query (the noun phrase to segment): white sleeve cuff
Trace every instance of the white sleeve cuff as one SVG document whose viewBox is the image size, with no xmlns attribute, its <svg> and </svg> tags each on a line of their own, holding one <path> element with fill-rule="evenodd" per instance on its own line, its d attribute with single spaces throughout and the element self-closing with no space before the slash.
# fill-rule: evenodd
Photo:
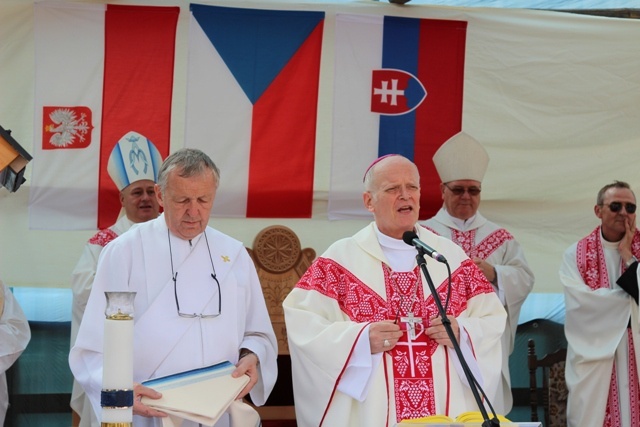
<svg viewBox="0 0 640 427">
<path fill-rule="evenodd" d="M 476 359 L 475 359 L 468 335 L 464 327 L 460 326 L 460 345 L 461 352 L 472 374 L 475 378 L 480 386 L 483 387 L 484 383 L 480 369 Z M 462 382 L 469 387 L 469 384 L 459 359 L 456 354 L 454 349 L 448 346 L 447 349 L 455 367 L 457 373 Z"/>
<path fill-rule="evenodd" d="M 367 326 L 361 334 L 356 344 L 343 374 L 337 387 L 339 391 L 361 402 L 365 400 L 368 394 L 372 381 L 373 375 L 376 369 L 382 361 L 383 352 L 374 354 L 371 353 L 369 338 L 369 326 Z"/>
</svg>

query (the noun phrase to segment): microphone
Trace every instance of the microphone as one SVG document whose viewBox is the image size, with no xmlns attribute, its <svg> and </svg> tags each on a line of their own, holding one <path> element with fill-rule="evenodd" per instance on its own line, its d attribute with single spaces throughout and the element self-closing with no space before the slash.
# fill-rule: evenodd
<svg viewBox="0 0 640 427">
<path fill-rule="evenodd" d="M 442 263 L 447 263 L 446 258 L 441 254 L 436 251 L 418 238 L 418 235 L 413 231 L 406 231 L 403 235 L 403 241 L 407 244 L 413 246 L 417 249 L 422 250 L 429 256 L 434 259 Z"/>
</svg>

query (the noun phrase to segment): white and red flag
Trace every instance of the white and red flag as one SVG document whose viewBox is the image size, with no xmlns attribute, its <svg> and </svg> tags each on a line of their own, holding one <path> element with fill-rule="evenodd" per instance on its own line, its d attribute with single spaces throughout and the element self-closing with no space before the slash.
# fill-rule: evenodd
<svg viewBox="0 0 640 427">
<path fill-rule="evenodd" d="M 55 2 L 35 2 L 35 136 L 29 208 L 29 224 L 31 229 L 92 229 L 108 227 L 115 222 L 121 208 L 116 187 L 107 174 L 107 161 L 113 147 L 127 132 L 134 131 L 143 135 L 155 144 L 163 157 L 168 156 L 170 132 L 176 26 L 180 7 L 163 7 Z"/>
</svg>

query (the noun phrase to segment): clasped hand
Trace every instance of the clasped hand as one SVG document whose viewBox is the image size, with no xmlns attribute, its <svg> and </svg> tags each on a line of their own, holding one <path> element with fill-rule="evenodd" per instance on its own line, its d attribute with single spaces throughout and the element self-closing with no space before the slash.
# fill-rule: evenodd
<svg viewBox="0 0 640 427">
<path fill-rule="evenodd" d="M 426 328 L 426 333 L 428 337 L 434 340 L 439 344 L 449 347 L 453 348 L 453 344 L 440 317 L 434 317 L 430 319 L 430 324 L 428 328 Z M 456 318 L 451 317 L 447 319 L 450 321 L 452 330 L 457 343 L 459 340 L 459 325 Z"/>
<path fill-rule="evenodd" d="M 369 337 L 371 352 L 373 354 L 391 350 L 402 336 L 403 332 L 398 324 L 391 320 L 382 321 L 371 323 L 369 329 Z M 429 338 L 442 345 L 453 347 L 453 343 L 449 337 L 440 317 L 432 317 L 429 326 L 424 330 Z M 455 318 L 449 318 L 456 341 L 459 342 L 459 324 Z"/>
</svg>

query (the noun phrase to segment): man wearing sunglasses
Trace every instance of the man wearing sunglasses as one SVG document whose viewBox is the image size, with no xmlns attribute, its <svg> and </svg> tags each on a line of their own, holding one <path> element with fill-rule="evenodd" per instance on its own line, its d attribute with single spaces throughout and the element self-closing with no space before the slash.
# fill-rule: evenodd
<svg viewBox="0 0 640 427">
<path fill-rule="evenodd" d="M 627 182 L 615 181 L 599 190 L 594 211 L 601 223 L 590 234 L 565 250 L 559 276 L 564 286 L 566 312 L 565 332 L 568 343 L 566 378 L 568 390 L 567 422 L 569 426 L 640 426 L 640 381 L 638 361 L 640 354 L 640 342 L 638 306 L 638 259 L 640 255 L 640 234 L 636 228 L 636 197 Z"/>
<path fill-rule="evenodd" d="M 434 155 L 433 160 L 441 180 L 441 188 L 443 205 L 436 215 L 424 223 L 428 229 L 457 243 L 476 264 L 492 285 L 508 314 L 507 323 L 502 339 L 502 376 L 501 389 L 496 400 L 493 404 L 498 413 L 507 414 L 511 411 L 513 401 L 511 392 L 509 366 L 509 356 L 513 350 L 520 310 L 534 283 L 534 275 L 528 265 L 522 247 L 507 230 L 488 220 L 478 210 L 481 198 L 482 183 L 489 161 L 488 153 L 479 142 L 463 131 L 452 137 L 442 145 Z"/>
</svg>

